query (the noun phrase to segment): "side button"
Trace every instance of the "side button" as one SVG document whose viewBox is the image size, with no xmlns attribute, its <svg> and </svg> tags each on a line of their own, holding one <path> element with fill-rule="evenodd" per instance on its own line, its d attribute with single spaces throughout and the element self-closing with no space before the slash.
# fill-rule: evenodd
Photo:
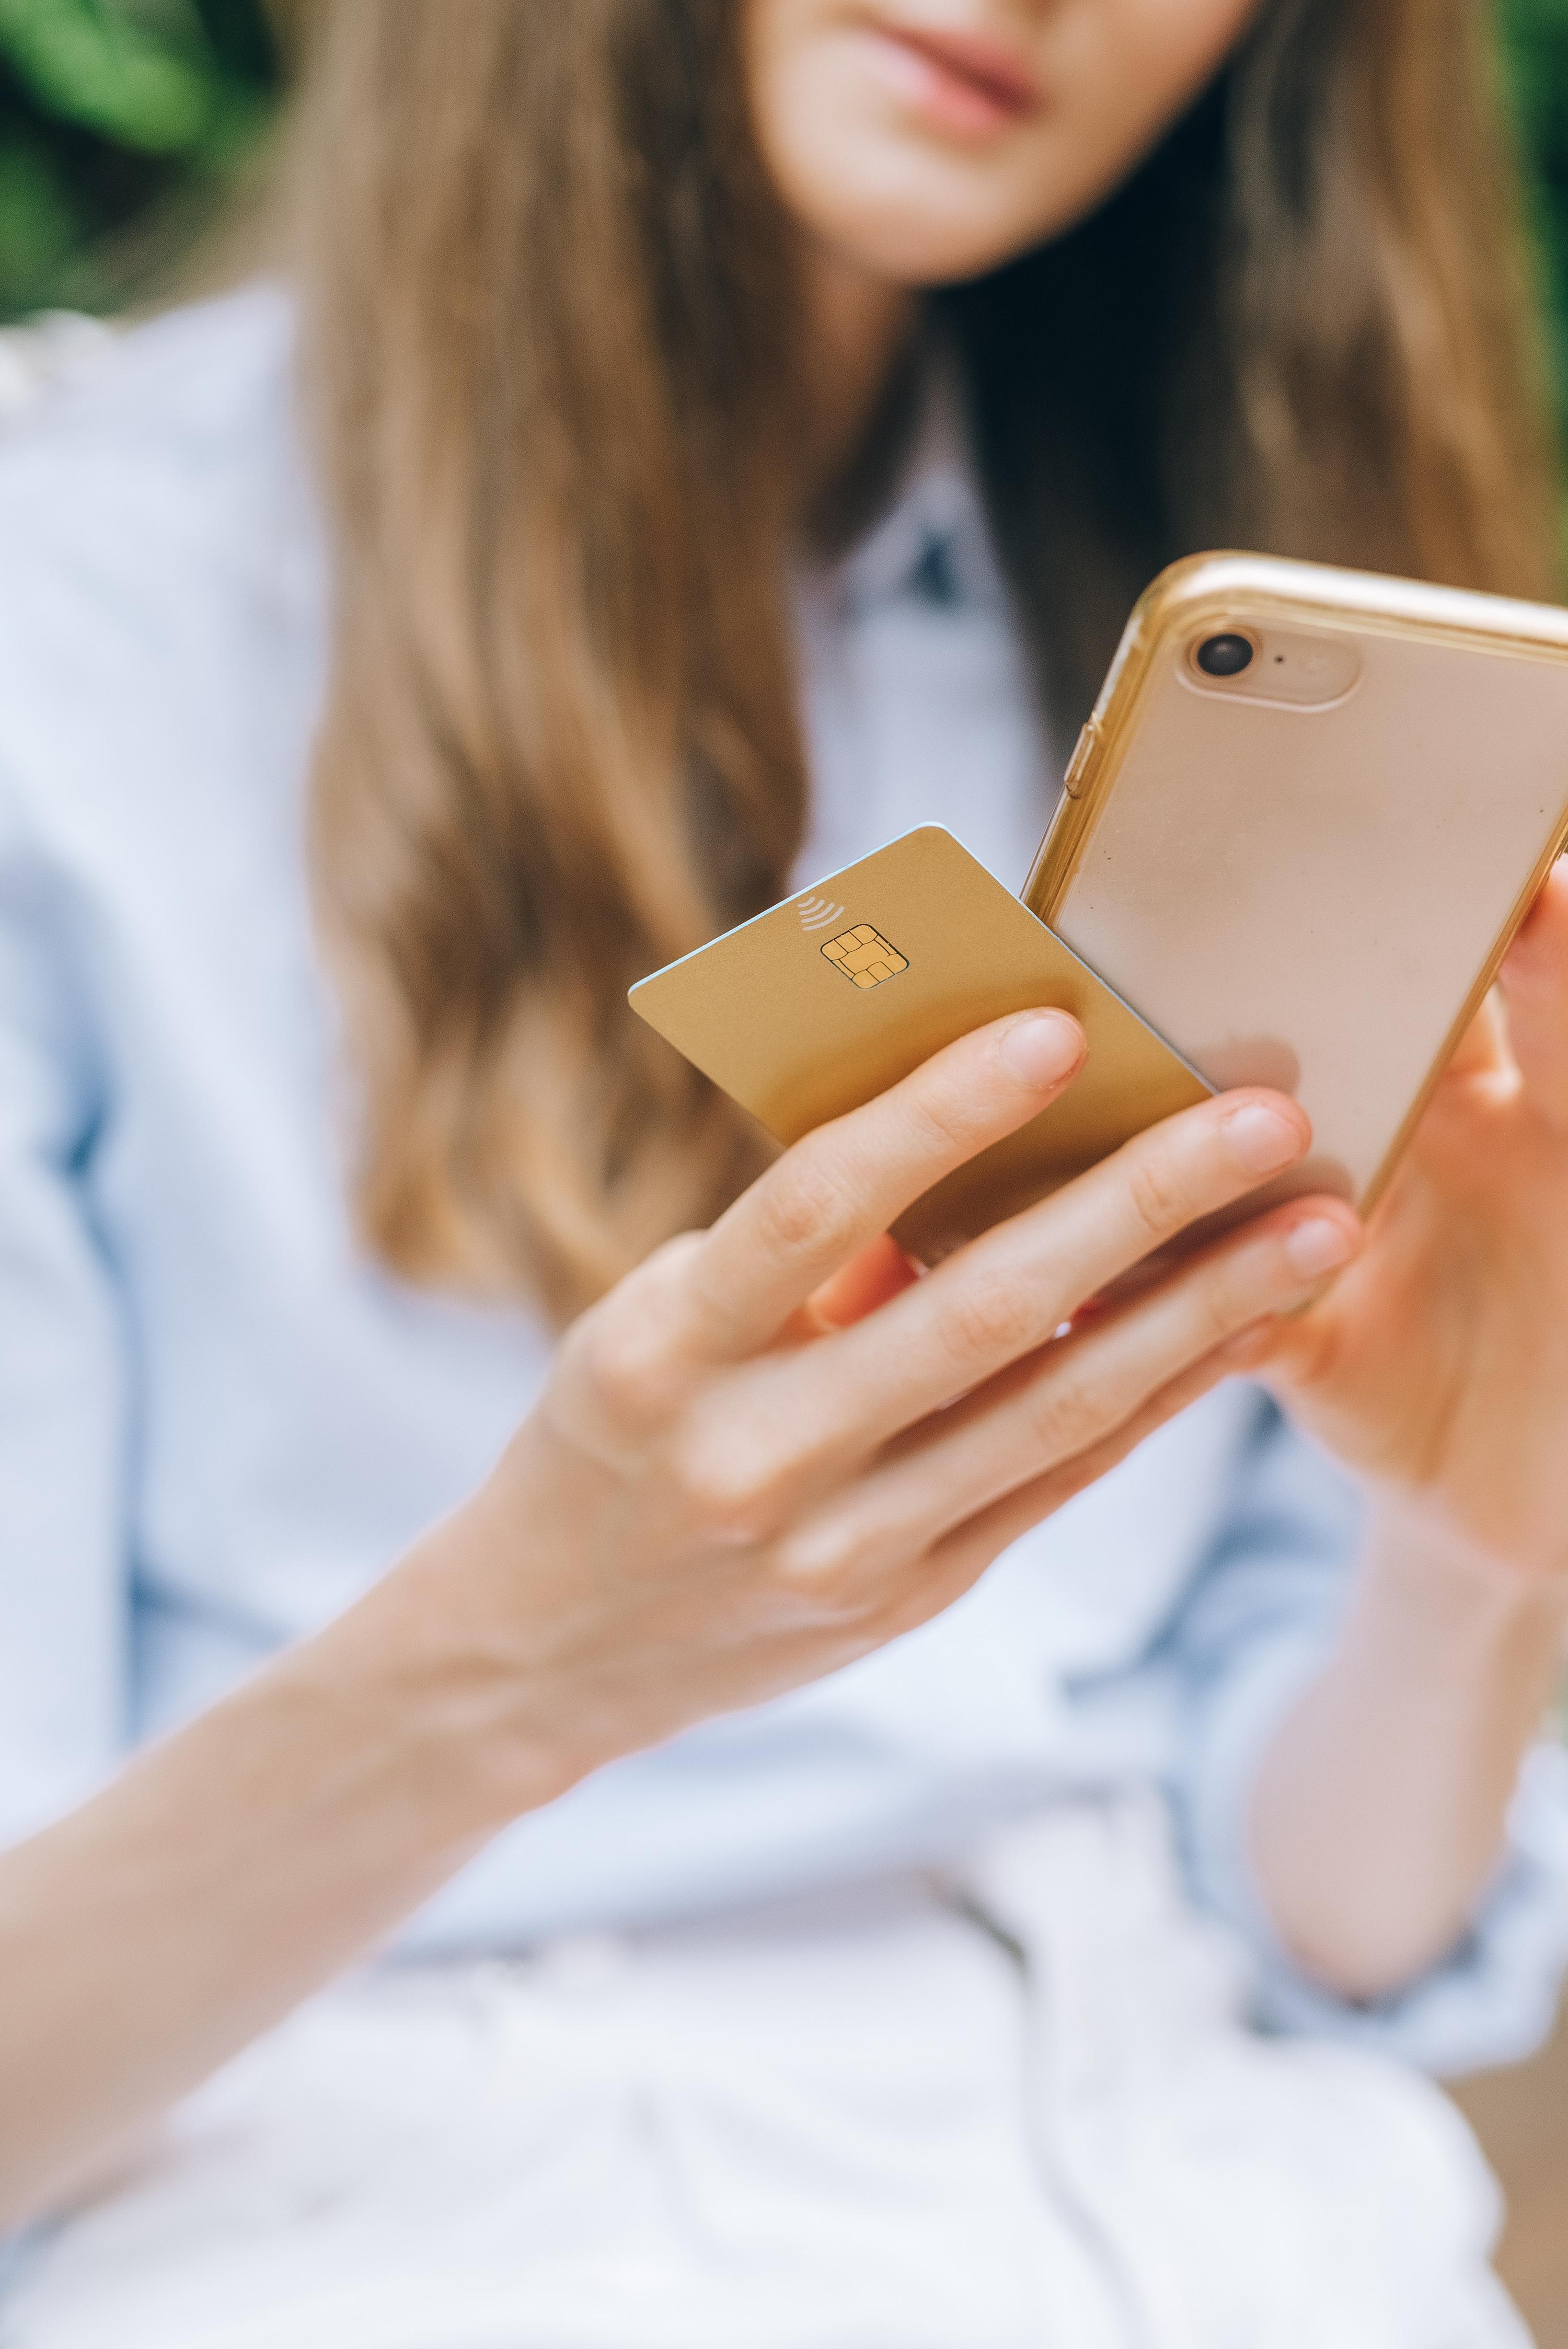
<svg viewBox="0 0 1568 2349">
<path fill-rule="evenodd" d="M 1063 787 L 1068 796 L 1076 799 L 1080 796 L 1084 778 L 1099 747 L 1099 729 L 1095 719 L 1089 719 L 1081 730 L 1065 774 Z"/>
</svg>

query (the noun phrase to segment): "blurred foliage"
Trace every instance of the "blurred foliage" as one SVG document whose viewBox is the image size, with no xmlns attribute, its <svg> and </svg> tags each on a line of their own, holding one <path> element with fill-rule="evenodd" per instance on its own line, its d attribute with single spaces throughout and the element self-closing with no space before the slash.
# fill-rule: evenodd
<svg viewBox="0 0 1568 2349">
<path fill-rule="evenodd" d="M 1568 0 L 1501 0 L 1500 10 L 1505 73 L 1520 127 L 1552 330 L 1560 415 L 1568 429 Z"/>
<path fill-rule="evenodd" d="M 284 77 L 274 23 L 279 0 L 0 0 L 0 320 L 57 305 L 103 311 L 133 295 L 213 209 L 264 130 Z M 1497 0 L 1506 79 L 1521 124 L 1568 424 L 1568 0 Z"/>
<path fill-rule="evenodd" d="M 136 295 L 168 256 L 208 218 L 266 126 L 282 77 L 278 46 L 259 0 L 0 0 L 0 319 L 56 306 L 103 310 Z"/>
</svg>

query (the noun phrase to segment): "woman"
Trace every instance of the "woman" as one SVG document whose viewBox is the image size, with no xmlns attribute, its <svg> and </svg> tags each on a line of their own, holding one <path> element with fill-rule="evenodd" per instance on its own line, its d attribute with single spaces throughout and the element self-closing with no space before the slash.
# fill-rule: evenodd
<svg viewBox="0 0 1568 2349">
<path fill-rule="evenodd" d="M 624 1013 L 630 979 L 896 830 L 935 815 L 1016 882 L 1049 809 L 1049 779 L 1137 586 L 1169 554 L 1228 538 L 1547 593 L 1554 513 L 1502 169 L 1465 0 L 755 0 L 346 1 L 313 63 L 287 278 L 139 329 L 0 464 L 4 1648 L 0 2212 L 15 2232 L 6 2349 L 201 2344 L 1303 2343 L 1469 2349 L 1522 2337 L 1487 2268 L 1489 2189 L 1456 2118 L 1398 2059 L 1453 2067 L 1522 2048 L 1548 2018 L 1568 1929 L 1564 1802 L 1533 1740 L 1568 1616 L 1568 889 L 1551 885 L 1369 1235 L 1332 1199 L 1274 1210 L 1115 1310 L 1065 1323 L 1152 1247 L 1305 1154 L 1306 1122 L 1283 1096 L 1237 1092 L 1174 1121 L 918 1283 L 883 1235 L 903 1204 L 1072 1081 L 1082 1038 L 1050 1011 L 987 1029 L 765 1169 L 744 1125 Z M 395 1961 L 315 1992 L 389 1939 Z"/>
</svg>

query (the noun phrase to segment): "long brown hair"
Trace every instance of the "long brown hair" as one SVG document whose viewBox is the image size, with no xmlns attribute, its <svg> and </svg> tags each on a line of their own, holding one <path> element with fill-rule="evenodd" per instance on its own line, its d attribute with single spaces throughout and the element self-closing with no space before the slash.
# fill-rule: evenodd
<svg viewBox="0 0 1568 2349">
<path fill-rule="evenodd" d="M 751 140 L 734 0 L 335 0 L 315 64 L 293 172 L 312 399 L 338 566 L 335 658 L 315 781 L 315 883 L 322 929 L 344 997 L 363 1100 L 357 1203 L 370 1243 L 404 1272 L 575 1309 L 669 1231 L 709 1216 L 758 1162 L 750 1126 L 626 1012 L 629 982 L 785 892 L 807 805 L 786 595 L 807 395 L 794 370 L 790 242 Z M 1556 504 L 1512 184 L 1475 0 L 1275 0 L 1215 86 L 1092 220 L 982 283 L 937 296 L 964 358 L 982 477 L 1057 728 L 1071 731 L 1139 587 L 1180 552 L 1238 541 L 1526 595 L 1554 592 Z"/>
</svg>

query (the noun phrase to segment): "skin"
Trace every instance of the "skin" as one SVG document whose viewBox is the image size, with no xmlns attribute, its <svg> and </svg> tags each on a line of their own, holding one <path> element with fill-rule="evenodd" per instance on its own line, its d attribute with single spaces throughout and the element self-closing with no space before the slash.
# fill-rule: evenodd
<svg viewBox="0 0 1568 2349">
<path fill-rule="evenodd" d="M 1252 0 L 754 0 L 747 11 L 752 106 L 765 162 L 801 234 L 820 351 L 819 396 L 824 413 L 823 466 L 847 452 L 908 325 L 915 289 L 975 276 L 1069 226 L 1116 186 L 1218 66 L 1254 11 Z M 960 34 L 995 44 L 1038 96 L 1001 126 L 964 128 L 947 118 L 964 93 L 934 86 L 928 64 L 897 35 Z"/>
<path fill-rule="evenodd" d="M 1448 1075 L 1370 1234 L 1332 1199 L 1284 1207 L 1056 1338 L 1075 1312 L 1174 1234 L 1306 1153 L 1306 1119 L 1283 1096 L 1237 1092 L 1176 1118 L 916 1283 L 883 1233 L 932 1181 L 1033 1115 L 1074 1075 L 1083 1039 L 1063 1014 L 1027 1014 L 965 1038 L 885 1096 L 788 1152 L 710 1232 L 673 1241 L 566 1333 L 543 1398 L 485 1485 L 344 1618 L 132 1765 L 96 1800 L 0 1863 L 0 2223 L 59 2204 L 165 2106 L 386 1933 L 502 1826 L 624 1754 L 837 1669 L 940 1611 L 1015 1537 L 1100 1475 L 1174 1412 L 1240 1367 L 1256 1372 L 1373 1487 L 1377 1522 L 1340 1644 L 1264 1756 L 1251 1818 L 1261 1883 L 1280 1933 L 1326 1981 L 1356 1995 L 1394 1987 L 1453 1942 L 1497 1861 L 1506 1802 L 1556 1665 L 1568 1604 L 1568 876 L 1556 876 L 1508 961 L 1503 989 Z M 895 352 L 912 286 L 983 267 L 1063 225 L 1114 181 L 1209 73 L 1247 11 L 1203 0 L 911 0 L 901 22 L 1009 42 L 1046 95 L 979 136 L 985 93 L 938 88 L 882 52 L 872 11 L 815 0 L 749 0 L 755 105 L 769 164 L 800 230 L 815 345 L 848 435 Z"/>
<path fill-rule="evenodd" d="M 1355 1995 L 1385 1990 L 1453 1943 L 1497 1860 L 1520 1758 L 1561 1675 L 1568 1594 L 1568 1257 L 1561 1205 L 1568 1169 L 1568 866 L 1560 863 L 1506 962 L 1501 987 L 1453 1060 L 1355 1267 L 1306 1318 L 1262 1327 L 1233 1350 L 1239 1364 L 1263 1375 L 1294 1415 L 1368 1482 L 1376 1505 L 1375 1532 L 1340 1652 L 1278 1738 L 1259 1775 L 1252 1837 L 1260 1879 L 1280 1930 L 1307 1965 Z"/>
</svg>

